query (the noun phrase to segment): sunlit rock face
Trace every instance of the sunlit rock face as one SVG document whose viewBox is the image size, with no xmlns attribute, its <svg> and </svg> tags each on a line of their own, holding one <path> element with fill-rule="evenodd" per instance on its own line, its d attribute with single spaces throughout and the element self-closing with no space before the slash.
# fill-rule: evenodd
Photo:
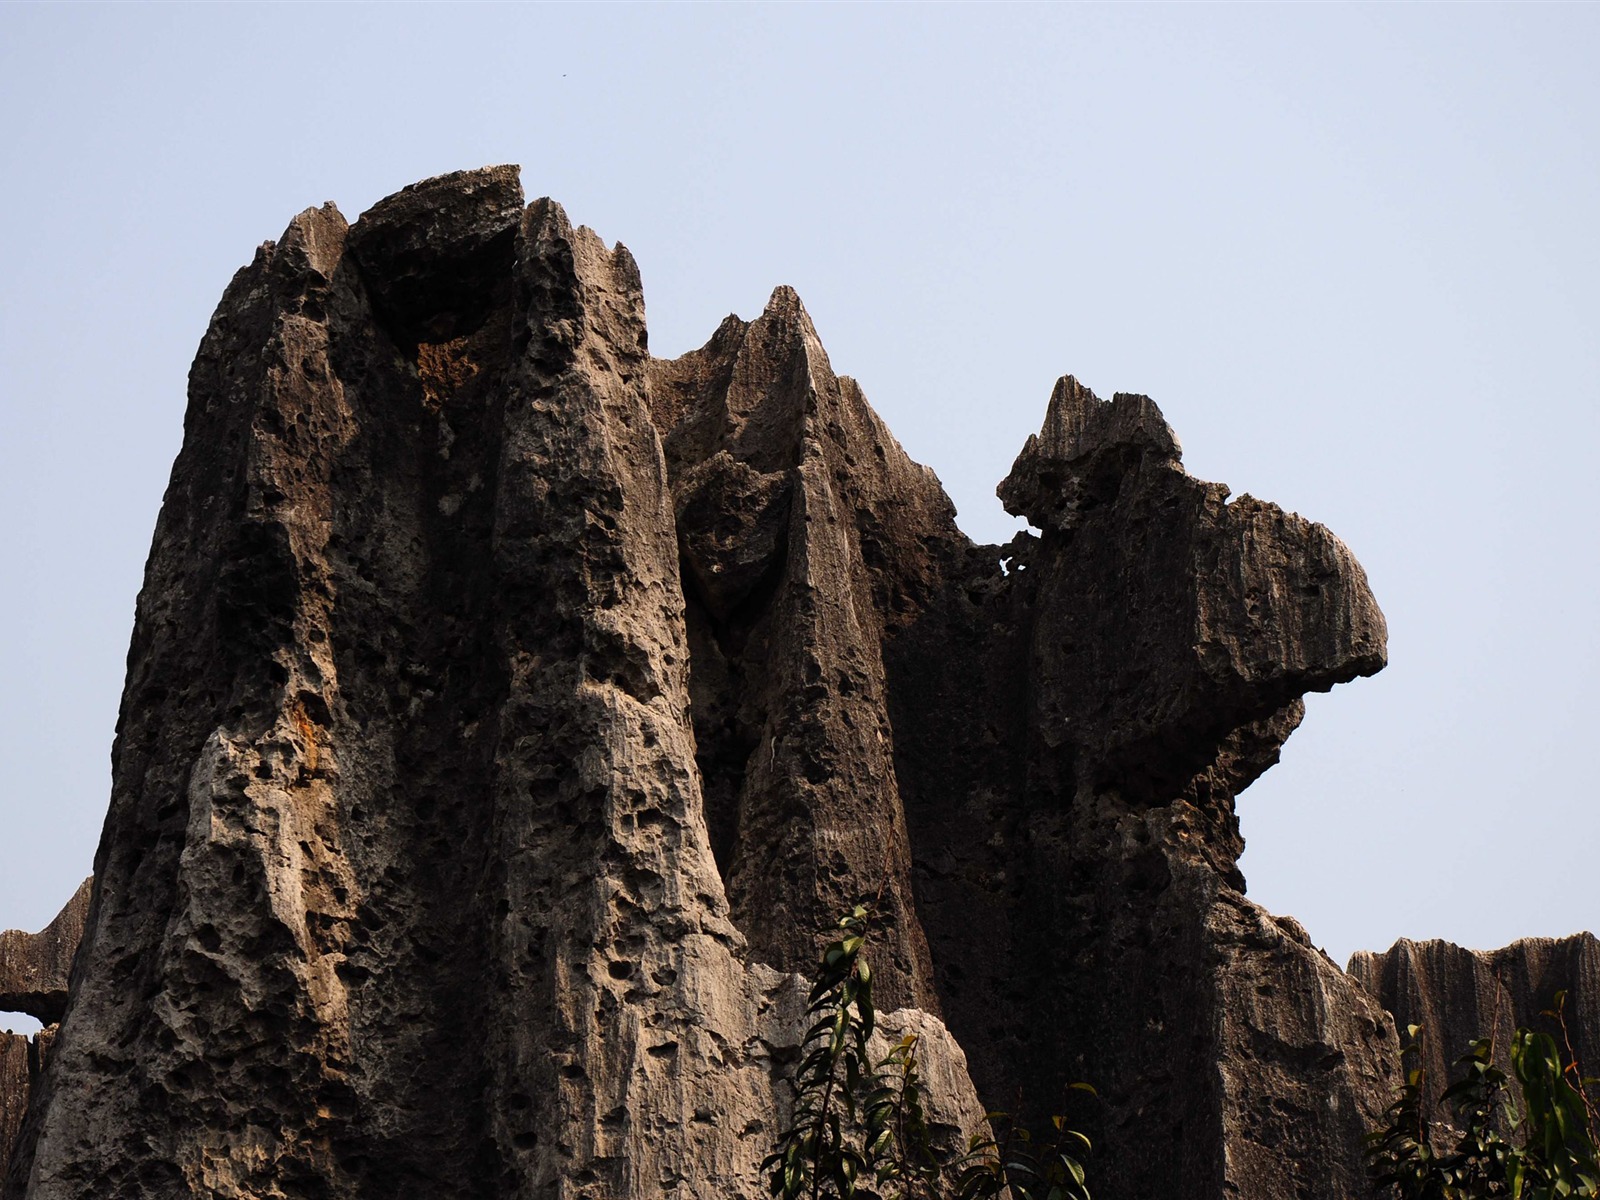
<svg viewBox="0 0 1600 1200">
<path fill-rule="evenodd" d="M 1477 1038 L 1492 1037 L 1497 1065 L 1514 1079 L 1510 1056 L 1514 1030 L 1527 1027 L 1548 1033 L 1577 1060 L 1583 1075 L 1593 1075 L 1600 1060 L 1600 939 L 1590 932 L 1563 938 L 1526 938 L 1494 951 L 1470 950 L 1442 940 L 1399 940 L 1386 953 L 1356 952 L 1347 970 L 1393 1014 L 1398 1028 L 1420 1027 L 1419 1058 L 1427 1101 L 1435 1104 L 1449 1081 L 1451 1067 Z"/>
<path fill-rule="evenodd" d="M 229 285 L 192 368 L 186 427 L 141 592 L 114 762 L 114 788 L 65 1016 L 13 1139 L 5 1197 L 759 1197 L 759 1163 L 782 1127 L 816 929 L 861 895 L 881 914 L 872 954 L 889 1028 L 921 1031 L 937 1123 L 970 1132 L 988 1107 L 1051 1113 L 1074 1080 L 1098 1087 L 1096 1196 L 1361 1196 L 1360 1133 L 1389 1100 L 1394 1027 L 1376 1001 L 1316 951 L 1302 929 L 1244 900 L 1233 797 L 1269 766 L 1302 715 L 1300 697 L 1383 666 L 1384 621 L 1350 552 L 1323 527 L 1186 475 L 1176 439 L 1148 398 L 1101 400 L 1064 378 L 1000 494 L 1037 529 L 1003 548 L 971 544 L 933 473 L 909 460 L 850 378 L 836 374 L 797 295 L 781 287 L 755 321 L 728 318 L 703 348 L 669 362 L 649 356 L 638 267 L 545 199 L 526 205 L 514 167 L 430 179 L 383 201 L 351 225 L 331 206 L 305 211 Z"/>
</svg>

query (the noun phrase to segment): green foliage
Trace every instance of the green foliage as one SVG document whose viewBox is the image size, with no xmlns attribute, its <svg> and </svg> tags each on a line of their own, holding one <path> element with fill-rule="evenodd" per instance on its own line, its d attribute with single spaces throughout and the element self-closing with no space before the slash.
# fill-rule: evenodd
<svg viewBox="0 0 1600 1200">
<path fill-rule="evenodd" d="M 1600 1197 L 1600 1177 L 1593 1112 L 1575 1064 L 1563 1065 L 1554 1039 L 1547 1034 L 1518 1029 L 1512 1047 L 1512 1061 L 1524 1097 L 1526 1137 L 1511 1174 L 1512 1196 L 1518 1200 L 1553 1200 L 1557 1197 Z"/>
<path fill-rule="evenodd" d="M 1586 1088 L 1596 1081 L 1581 1079 L 1567 1038 L 1566 1061 L 1551 1034 L 1517 1029 L 1510 1052 L 1521 1101 L 1520 1109 L 1512 1099 L 1507 1075 L 1495 1065 L 1492 1040 L 1478 1039 L 1454 1064 L 1459 1078 L 1442 1093 L 1441 1104 L 1449 1109 L 1452 1122 L 1429 1121 L 1424 1112 L 1425 1073 L 1420 1064 L 1420 1028 L 1412 1025 L 1402 1055 L 1407 1067 L 1405 1084 L 1380 1127 L 1368 1136 L 1368 1158 L 1375 1185 L 1399 1200 L 1567 1200 L 1600 1200 L 1600 1167 L 1597 1163 L 1600 1126 Z M 1564 994 L 1559 992 L 1552 1012 L 1565 1036 Z"/>
<path fill-rule="evenodd" d="M 1399 1096 L 1386 1111 L 1384 1125 L 1368 1135 L 1367 1157 L 1376 1188 L 1393 1187 L 1396 1200 L 1442 1200 L 1445 1195 L 1424 1112 L 1423 1090 L 1426 1072 L 1420 1064 L 1421 1050 L 1418 1027 L 1412 1025 L 1408 1031 L 1410 1041 L 1402 1048 L 1402 1067 L 1406 1079 Z"/>
<path fill-rule="evenodd" d="M 1008 1188 L 1015 1200 L 1090 1200 L 1082 1158 L 1093 1149 L 1087 1136 L 1068 1127 L 1063 1116 L 1052 1117 L 1054 1136 L 1038 1146 L 1028 1130 L 1015 1124 L 1007 1113 L 988 1113 L 989 1123 L 1005 1122 L 1006 1136 L 1000 1140 L 978 1134 L 971 1139 L 967 1153 L 952 1164 L 956 1178 L 954 1200 L 970 1200 L 1003 1196 Z M 1089 1090 L 1088 1085 L 1073 1085 Z"/>
<path fill-rule="evenodd" d="M 869 1060 L 868 1044 L 876 1024 L 870 967 L 863 954 L 871 923 L 870 907 L 858 904 L 836 924 L 815 974 L 807 1006 L 808 1028 L 793 1082 L 795 1097 L 792 1121 L 762 1164 L 772 1195 L 780 1200 L 979 1200 L 1009 1195 L 1014 1200 L 1090 1200 L 1083 1161 L 1090 1149 L 1089 1139 L 1056 1116 L 1053 1136 L 1041 1144 L 1002 1113 L 987 1114 L 990 1125 L 1005 1123 L 1005 1137 L 997 1140 L 988 1130 L 974 1135 L 961 1155 L 942 1155 L 935 1146 L 925 1112 L 917 1035 L 907 1035 L 876 1063 Z"/>
<path fill-rule="evenodd" d="M 871 996 L 871 970 L 860 954 L 868 931 L 869 913 L 865 905 L 857 905 L 838 924 L 839 935 L 826 947 L 809 995 L 807 1017 L 813 1021 L 802 1044 L 802 1058 L 794 1079 L 795 1099 L 792 1125 L 781 1134 L 777 1148 L 762 1162 L 762 1170 L 770 1172 L 769 1192 L 786 1200 L 848 1200 L 856 1195 L 859 1182 L 871 1170 L 871 1148 L 852 1144 L 845 1122 L 854 1122 L 868 1055 L 867 1046 L 876 1022 Z"/>
</svg>

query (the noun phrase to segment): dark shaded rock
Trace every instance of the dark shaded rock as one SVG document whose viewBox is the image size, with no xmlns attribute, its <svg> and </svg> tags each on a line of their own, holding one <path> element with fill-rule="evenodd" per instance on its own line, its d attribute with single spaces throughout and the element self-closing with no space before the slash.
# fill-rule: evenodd
<svg viewBox="0 0 1600 1200">
<path fill-rule="evenodd" d="M 93 878 L 85 880 L 61 911 L 42 931 L 31 935 L 15 930 L 0 931 L 0 1010 L 26 1013 L 47 1026 L 59 1021 L 66 1007 L 72 963 L 89 911 Z"/>
<path fill-rule="evenodd" d="M 1035 654 L 1040 681 L 1039 730 L 1056 761 L 1052 782 L 1068 790 L 1113 788 L 1128 802 L 1163 802 L 1217 762 L 1219 747 L 1243 727 L 1269 718 L 1304 695 L 1382 668 L 1386 628 L 1358 563 L 1328 530 L 1245 495 L 1229 504 L 1227 487 L 1195 480 L 1182 469 L 1176 441 L 1150 399 L 1123 394 L 1103 403 L 1068 376 L 1055 387 L 1042 436 L 1030 440 L 999 490 L 1009 509 L 1044 530 Z"/>
<path fill-rule="evenodd" d="M 1399 1030 L 1421 1026 L 1421 1064 L 1426 1072 L 1424 1090 L 1428 1103 L 1435 1104 L 1451 1077 L 1451 1066 L 1478 1037 L 1493 1037 L 1497 1063 L 1510 1075 L 1509 1050 L 1515 1028 L 1530 1028 L 1552 1034 L 1560 1046 L 1569 1042 L 1584 1075 L 1600 1075 L 1600 941 L 1590 932 L 1561 939 L 1528 938 L 1494 951 L 1473 951 L 1442 940 L 1414 941 L 1402 939 L 1386 952 L 1357 952 L 1350 960 L 1348 972 L 1392 1014 Z M 1549 1013 L 1555 1010 L 1557 992 L 1565 992 L 1564 1029 Z"/>
<path fill-rule="evenodd" d="M 436 177 L 411 186 L 380 202 L 364 214 L 347 247 L 360 272 L 370 302 L 396 342 L 442 345 L 471 334 L 495 311 L 509 304 L 515 241 L 524 203 L 519 171 L 515 166 L 500 166 Z"/>
<path fill-rule="evenodd" d="M 1123 395 L 1106 404 L 1068 377 L 1056 385 L 1042 435 L 1030 440 L 999 494 L 1042 532 L 968 555 L 942 594 L 887 650 L 899 769 L 913 841 L 918 909 L 928 934 L 943 1008 L 987 1104 L 1010 1108 L 1019 1094 L 1036 1120 L 1058 1106 L 1071 1081 L 1093 1081 L 1103 1097 L 1104 1195 L 1355 1195 L 1363 1184 L 1359 1132 L 1387 1105 L 1394 1036 L 1385 1015 L 1306 941 L 1243 900 L 1234 796 L 1271 764 L 1303 713 L 1299 697 L 1383 666 L 1385 627 L 1358 564 L 1324 528 L 1184 473 L 1176 441 L 1149 399 Z"/>
<path fill-rule="evenodd" d="M 30 1067 L 30 1039 L 24 1035 L 0 1031 L 0 1180 L 4 1179 L 19 1134 L 28 1110 L 32 1086 Z"/>
</svg>

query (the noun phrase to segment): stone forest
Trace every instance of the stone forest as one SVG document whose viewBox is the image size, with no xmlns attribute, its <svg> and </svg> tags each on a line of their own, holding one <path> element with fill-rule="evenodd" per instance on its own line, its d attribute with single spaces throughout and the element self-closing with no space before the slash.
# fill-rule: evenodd
<svg viewBox="0 0 1600 1200">
<path fill-rule="evenodd" d="M 1373 1195 L 1366 1141 L 1398 1094 L 1405 1029 L 1421 1024 L 1432 1099 L 1468 1041 L 1542 1023 L 1561 990 L 1570 1052 L 1600 1074 L 1600 942 L 1588 934 L 1482 952 L 1421 940 L 1335 965 L 1298 924 L 1245 898 L 1234 797 L 1271 766 L 1304 714 L 1302 697 L 1383 669 L 1386 622 L 1351 551 L 1323 526 L 1191 475 L 1155 402 L 1060 380 L 998 495 L 1032 527 L 1004 546 L 972 544 L 933 472 L 910 460 L 851 378 L 836 374 L 796 293 L 780 286 L 756 320 L 727 317 L 702 348 L 668 361 L 649 355 L 639 269 L 547 198 L 527 204 L 514 166 L 430 178 L 380 202 L 351 225 L 332 204 L 302 212 L 229 283 L 192 364 L 184 430 L 139 597 L 95 872 L 45 931 L 0 935 L 0 1006 L 44 1023 L 36 1035 L 0 1034 L 0 1194 L 5 1200 L 470 1198 L 760 1200 L 772 1186 L 762 1165 L 788 1125 L 820 933 L 868 897 L 878 1045 L 915 1035 L 929 1127 L 962 1145 L 1002 1109 L 1047 1123 L 1072 1083 L 1092 1084 L 1090 1187 L 1097 1200 L 1351 1199 Z"/>
</svg>

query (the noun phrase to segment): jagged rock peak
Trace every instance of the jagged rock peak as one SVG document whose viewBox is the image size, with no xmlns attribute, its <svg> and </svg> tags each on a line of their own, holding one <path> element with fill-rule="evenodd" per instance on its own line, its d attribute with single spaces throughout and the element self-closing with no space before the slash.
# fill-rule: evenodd
<svg viewBox="0 0 1600 1200">
<path fill-rule="evenodd" d="M 836 374 L 796 293 L 780 287 L 755 320 L 726 319 L 705 346 L 670 362 L 649 357 L 639 268 L 546 199 L 525 206 L 515 167 L 491 167 L 414 184 L 348 224 L 332 205 L 305 210 L 230 283 L 196 356 L 184 433 L 140 593 L 94 893 L 65 1014 L 17 1139 L 4 1200 L 472 1196 L 580 1200 L 754 1200 L 767 1192 L 756 1168 L 789 1113 L 783 1065 L 795 1059 L 817 928 L 862 894 L 878 898 L 872 962 L 886 1028 L 920 1033 L 935 1125 L 968 1133 L 982 1121 L 966 1058 L 990 1108 L 1010 1108 L 1019 1086 L 1045 1106 L 1075 1078 L 1102 1086 L 1105 1200 L 1290 1194 L 1352 1200 L 1361 1186 L 1360 1128 L 1384 1107 L 1392 1028 L 1374 1000 L 1240 892 L 1234 795 L 1274 761 L 1311 691 L 1382 667 L 1384 625 L 1357 563 L 1326 529 L 1183 472 L 1176 439 L 1147 398 L 1100 400 L 1065 378 L 1001 493 L 1042 530 L 1010 546 L 1012 571 L 961 535 L 934 473 L 910 460 L 849 377 Z"/>
<path fill-rule="evenodd" d="M 691 646 L 693 711 L 712 842 L 723 868 L 736 918 L 758 957 L 787 969 L 806 969 L 812 950 L 810 932 L 847 906 L 850 897 L 882 890 L 888 937 L 878 979 L 885 998 L 938 1011 L 925 942 L 912 902 L 905 820 L 894 765 L 894 731 L 887 712 L 882 643 L 888 629 L 927 602 L 941 550 L 965 543 L 954 526 L 953 509 L 931 472 L 911 462 L 849 378 L 835 375 L 806 309 L 792 288 L 779 287 L 754 322 L 728 318 L 704 347 L 676 359 L 651 363 L 651 397 L 672 481 Z"/>
<path fill-rule="evenodd" d="M 1026 518 L 1037 527 L 1071 527 L 1081 512 L 1112 499 L 1104 490 L 1119 483 L 1134 459 L 1149 455 L 1159 463 L 1180 469 L 1181 447 L 1155 403 L 1146 396 L 1117 393 L 1110 402 L 1102 401 L 1069 374 L 1058 380 L 1050 397 L 1042 432 L 1029 436 L 1010 473 L 996 491 L 1009 513 Z"/>
</svg>

